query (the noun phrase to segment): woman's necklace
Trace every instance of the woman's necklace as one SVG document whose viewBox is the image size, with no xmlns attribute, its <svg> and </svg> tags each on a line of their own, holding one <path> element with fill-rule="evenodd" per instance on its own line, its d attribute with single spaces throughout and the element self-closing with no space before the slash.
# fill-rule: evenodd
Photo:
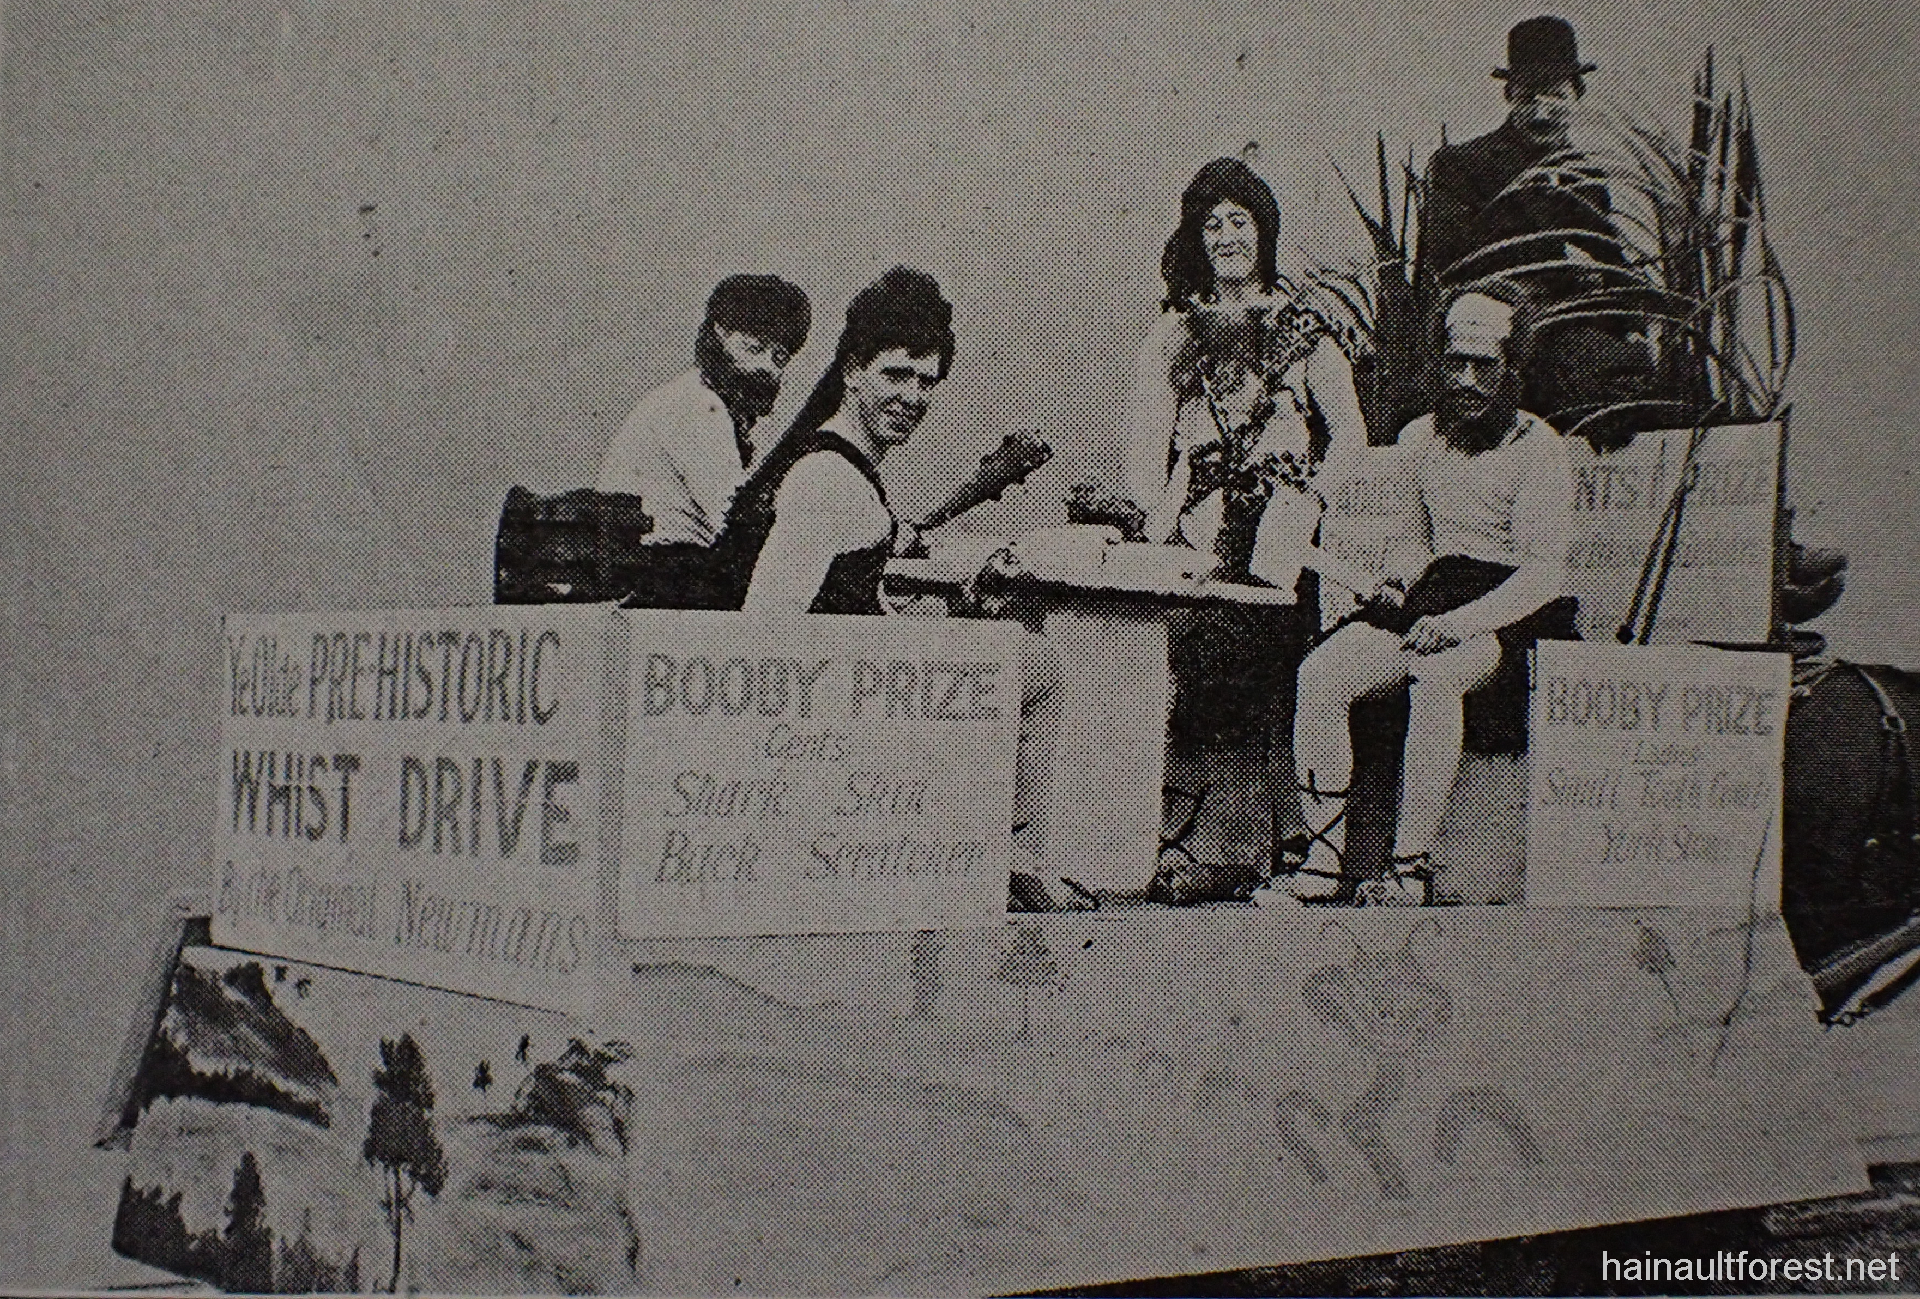
<svg viewBox="0 0 1920 1299">
<path fill-rule="evenodd" d="M 1204 402 L 1219 438 L 1198 448 L 1192 455 L 1187 505 L 1191 506 L 1216 490 L 1233 500 L 1266 499 L 1281 482 L 1295 490 L 1306 491 L 1319 465 L 1290 451 L 1253 454 L 1278 407 L 1278 395 L 1284 388 L 1281 371 L 1262 369 L 1260 389 L 1243 420 L 1235 424 L 1228 415 L 1215 388 L 1203 371 L 1198 377 Z"/>
</svg>

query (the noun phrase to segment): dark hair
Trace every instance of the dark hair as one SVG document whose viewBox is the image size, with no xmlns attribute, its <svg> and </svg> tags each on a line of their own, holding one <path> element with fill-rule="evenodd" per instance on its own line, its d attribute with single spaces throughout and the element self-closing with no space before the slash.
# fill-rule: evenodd
<svg viewBox="0 0 1920 1299">
<path fill-rule="evenodd" d="M 1160 270 L 1168 292 L 1162 306 L 1173 308 L 1214 297 L 1214 275 L 1204 247 L 1203 225 L 1214 208 L 1223 202 L 1233 202 L 1252 213 L 1257 230 L 1255 278 L 1268 293 L 1278 287 L 1276 250 L 1280 221 L 1279 207 L 1269 186 L 1244 163 L 1234 158 L 1220 158 L 1202 167 L 1182 193 L 1179 223 L 1164 247 Z"/>
<path fill-rule="evenodd" d="M 811 309 L 806 293 L 797 286 L 775 276 L 741 274 L 723 279 L 713 290 L 707 303 L 705 323 L 752 335 L 784 348 L 790 354 L 797 353 L 805 344 L 811 326 Z"/>
<path fill-rule="evenodd" d="M 832 361 L 789 428 L 789 432 L 809 433 L 838 411 L 845 398 L 845 370 L 869 365 L 881 352 L 897 348 L 916 355 L 938 354 L 940 380 L 948 375 L 955 347 L 952 325 L 952 306 L 929 274 L 898 265 L 855 296 L 847 308 L 846 321 Z"/>
</svg>

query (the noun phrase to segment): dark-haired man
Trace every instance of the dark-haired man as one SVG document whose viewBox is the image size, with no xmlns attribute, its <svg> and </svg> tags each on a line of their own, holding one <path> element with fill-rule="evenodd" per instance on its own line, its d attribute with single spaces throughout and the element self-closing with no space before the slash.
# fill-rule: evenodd
<svg viewBox="0 0 1920 1299">
<path fill-rule="evenodd" d="M 737 495 L 714 549 L 713 606 L 776 616 L 886 613 L 880 594 L 886 565 L 902 534 L 876 467 L 889 451 L 911 438 L 926 415 L 932 393 L 948 374 L 954 352 L 951 305 L 930 275 L 898 266 L 852 298 L 834 358 L 788 431 Z M 1059 660 L 1036 636 L 1027 636 L 1022 651 L 1021 725 L 1015 764 L 1015 823 L 1020 842 L 1033 852 L 1043 851 L 1051 787 L 1051 754 L 1060 723 Z"/>
<path fill-rule="evenodd" d="M 744 483 L 757 451 L 751 432 L 775 401 L 786 365 L 805 344 L 811 321 L 810 303 L 802 289 L 772 275 L 736 275 L 723 280 L 712 292 L 695 344 L 697 366 L 644 396 L 624 422 L 605 456 L 596 486 L 601 491 L 639 495 L 655 526 L 641 544 L 712 544 L 735 491 Z"/>
<path fill-rule="evenodd" d="M 1402 685 L 1410 687 L 1411 712 L 1404 752 L 1401 807 L 1393 852 L 1393 874 L 1372 900 L 1419 901 L 1431 872 L 1429 855 L 1462 754 L 1464 696 L 1499 679 L 1525 690 L 1524 653 L 1540 637 L 1572 638 L 1575 607 L 1563 589 L 1573 479 L 1566 445 L 1554 428 L 1518 407 L 1519 367 L 1525 348 L 1523 304 L 1510 289 L 1457 294 L 1443 315 L 1440 394 L 1434 413 L 1412 421 L 1399 437 L 1405 470 L 1419 503 L 1412 531 L 1419 541 L 1388 561 L 1390 571 L 1367 611 L 1334 632 L 1308 656 L 1299 669 L 1294 752 L 1308 834 L 1304 841 L 1282 847 L 1294 897 L 1329 896 L 1339 883 L 1347 792 L 1352 772 L 1350 709 L 1359 698 Z M 1398 583 L 1407 583 L 1403 600 L 1393 597 Z"/>
<path fill-rule="evenodd" d="M 947 375 L 953 355 L 952 308 L 933 279 L 920 271 L 897 266 L 852 299 L 833 361 L 781 442 L 737 494 L 716 547 L 719 574 L 729 590 L 721 604 L 762 613 L 881 614 L 880 583 L 900 530 L 876 467 L 888 451 L 911 437 L 925 415 L 932 392 Z"/>
</svg>

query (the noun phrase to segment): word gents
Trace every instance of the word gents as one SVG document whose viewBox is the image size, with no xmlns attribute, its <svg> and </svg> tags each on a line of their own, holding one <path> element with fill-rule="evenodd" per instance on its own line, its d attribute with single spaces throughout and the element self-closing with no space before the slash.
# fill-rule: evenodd
<svg viewBox="0 0 1920 1299">
<path fill-rule="evenodd" d="M 349 721 L 422 721 L 545 726 L 560 705 L 556 689 L 542 674 L 551 669 L 562 647 L 560 634 L 552 628 L 399 631 L 372 630 L 312 632 L 304 665 L 271 634 L 228 636 L 229 716 L 302 718 L 330 723 Z"/>
</svg>

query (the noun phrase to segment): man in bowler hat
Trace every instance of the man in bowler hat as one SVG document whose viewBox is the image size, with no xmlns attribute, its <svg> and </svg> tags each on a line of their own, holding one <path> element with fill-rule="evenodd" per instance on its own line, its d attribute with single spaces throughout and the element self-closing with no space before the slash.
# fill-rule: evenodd
<svg viewBox="0 0 1920 1299">
<path fill-rule="evenodd" d="M 1544 15 L 1517 24 L 1508 35 L 1509 65 L 1492 73 L 1505 84 L 1507 118 L 1492 133 L 1438 150 L 1431 159 L 1419 237 L 1419 262 L 1422 275 L 1446 287 L 1566 255 L 1565 238 L 1523 239 L 1528 235 L 1566 229 L 1591 230 L 1599 239 L 1576 241 L 1584 255 L 1606 261 L 1605 239 L 1613 235 L 1606 185 L 1583 174 L 1548 178 L 1508 190 L 1526 170 L 1561 161 L 1577 167 L 1568 132 L 1594 64 L 1580 60 L 1573 28 L 1563 19 Z M 1519 239 L 1523 242 L 1496 249 L 1488 246 Z"/>
<path fill-rule="evenodd" d="M 1449 291 L 1493 277 L 1512 278 L 1542 307 L 1571 300 L 1605 285 L 1607 267 L 1625 265 L 1607 186 L 1574 149 L 1569 132 L 1595 64 L 1582 60 L 1572 25 L 1557 16 L 1540 16 L 1518 23 L 1508 34 L 1508 65 L 1492 72 L 1503 83 L 1508 116 L 1496 130 L 1466 142 L 1441 148 L 1430 160 L 1419 232 L 1415 280 L 1427 301 L 1438 301 Z M 1651 350 L 1631 318 L 1602 323 L 1578 322 L 1541 329 L 1522 402 L 1566 432 L 1587 414 L 1642 394 L 1654 380 Z M 1615 436 L 1616 430 L 1595 426 L 1582 429 L 1597 438 Z"/>
</svg>

